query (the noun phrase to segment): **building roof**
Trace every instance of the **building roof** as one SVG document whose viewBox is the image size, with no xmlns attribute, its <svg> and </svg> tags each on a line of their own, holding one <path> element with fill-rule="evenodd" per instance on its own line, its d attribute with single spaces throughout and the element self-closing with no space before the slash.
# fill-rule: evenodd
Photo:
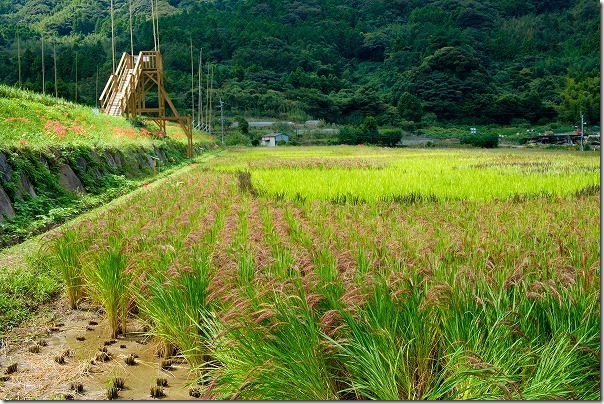
<svg viewBox="0 0 604 404">
<path fill-rule="evenodd" d="M 264 135 L 263 134 L 263 138 L 265 138 L 276 137 L 280 135 L 284 136 L 288 136 L 287 134 L 283 133 L 272 133 Z"/>
</svg>

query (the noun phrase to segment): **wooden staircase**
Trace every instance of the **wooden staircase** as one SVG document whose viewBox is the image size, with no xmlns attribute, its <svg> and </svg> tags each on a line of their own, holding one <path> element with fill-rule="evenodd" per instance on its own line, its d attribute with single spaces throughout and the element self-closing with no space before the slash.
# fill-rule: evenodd
<svg viewBox="0 0 604 404">
<path fill-rule="evenodd" d="M 122 109 L 122 104 L 124 100 L 125 90 L 128 84 L 128 80 L 133 73 L 134 69 L 127 69 L 120 79 L 117 91 L 113 92 L 113 93 L 106 106 L 104 110 L 104 114 L 115 116 L 121 116 L 124 111 Z"/>
<path fill-rule="evenodd" d="M 157 124 L 165 136 L 166 133 L 166 121 L 174 121 L 180 124 L 188 139 L 188 156 L 192 158 L 192 132 L 191 117 L 179 115 L 164 87 L 162 61 L 160 51 L 142 51 L 136 56 L 124 52 L 116 70 L 111 75 L 99 99 L 102 112 L 108 115 L 117 116 L 123 116 L 131 118 L 141 118 L 143 114 Z M 147 93 L 154 90 L 157 94 L 157 106 L 147 106 L 147 94 Z M 166 115 L 166 103 L 171 110 L 172 115 Z"/>
</svg>

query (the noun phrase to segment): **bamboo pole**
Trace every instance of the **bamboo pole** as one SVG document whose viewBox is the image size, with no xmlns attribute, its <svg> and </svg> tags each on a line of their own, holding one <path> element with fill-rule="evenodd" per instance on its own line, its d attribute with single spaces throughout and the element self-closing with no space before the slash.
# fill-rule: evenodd
<svg viewBox="0 0 604 404">
<path fill-rule="evenodd" d="M 190 43 L 191 75 L 191 100 L 192 122 L 196 121 L 195 120 L 195 112 L 194 91 L 194 65 L 193 52 L 193 48 L 192 37 L 190 37 Z"/>
<path fill-rule="evenodd" d="M 42 93 L 45 94 L 45 68 L 44 47 L 44 32 L 42 32 Z"/>
<path fill-rule="evenodd" d="M 208 62 L 206 65 L 207 66 L 206 81 L 206 117 L 205 122 L 208 127 L 208 130 L 210 130 L 209 126 L 210 122 L 209 118 L 209 114 L 210 106 L 209 108 L 210 98 L 210 90 L 209 92 L 210 86 L 210 79 L 209 81 L 210 75 L 210 66 Z"/>
<path fill-rule="evenodd" d="M 58 98 L 58 94 L 57 77 L 57 64 L 56 47 L 56 43 L 57 42 L 53 41 L 53 52 L 54 72 L 54 81 L 55 93 L 55 97 Z"/>
<path fill-rule="evenodd" d="M 98 93 L 99 81 L 99 68 L 97 64 L 96 73 L 96 92 L 95 96 L 96 104 L 97 109 L 99 106 L 99 97 Z"/>
<path fill-rule="evenodd" d="M 157 51 L 157 43 L 156 28 L 155 21 L 154 4 L 154 0 L 150 0 L 151 2 L 151 7 L 152 27 L 154 44 L 154 51 Z"/>
<path fill-rule="evenodd" d="M 156 24 L 157 38 L 157 51 L 160 52 L 160 44 L 159 25 L 158 0 L 156 0 L 155 9 Z"/>
<path fill-rule="evenodd" d="M 18 83 L 20 90 L 22 87 L 21 66 L 20 44 L 20 37 L 18 31 L 17 33 L 17 49 L 18 69 Z"/>
<path fill-rule="evenodd" d="M 212 124 L 212 113 L 213 89 L 214 65 L 211 65 L 210 87 L 210 100 L 208 108 L 209 112 L 210 110 L 209 117 L 209 127 L 211 130 Z"/>
<path fill-rule="evenodd" d="M 133 45 L 133 31 L 132 12 L 132 0 L 129 0 L 129 21 L 130 35 L 131 55 L 132 56 L 134 56 Z"/>
<path fill-rule="evenodd" d="M 115 73 L 116 68 L 115 55 L 115 48 L 114 27 L 114 13 L 113 0 L 111 0 L 110 3 L 111 24 L 111 33 L 112 53 L 112 62 L 113 72 Z"/>
<path fill-rule="evenodd" d="M 75 98 L 76 104 L 78 101 L 78 54 L 76 51 L 75 58 Z"/>
<path fill-rule="evenodd" d="M 202 53 L 203 47 L 200 51 L 199 57 L 198 74 L 198 121 L 198 125 L 203 120 L 202 89 Z"/>
</svg>

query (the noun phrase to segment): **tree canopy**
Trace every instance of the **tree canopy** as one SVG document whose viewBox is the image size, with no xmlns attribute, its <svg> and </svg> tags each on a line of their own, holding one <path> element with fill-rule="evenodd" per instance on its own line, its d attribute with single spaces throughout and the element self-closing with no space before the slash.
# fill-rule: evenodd
<svg viewBox="0 0 604 404">
<path fill-rule="evenodd" d="M 227 115 L 266 116 L 288 119 L 319 119 L 342 124 L 361 125 L 369 115 L 381 125 L 435 120 L 445 123 L 508 123 L 518 118 L 533 123 L 551 120 L 576 123 L 582 111 L 590 124 L 599 123 L 600 71 L 600 7 L 592 0 L 389 0 L 320 0 L 298 1 L 274 0 L 158 0 L 159 30 L 168 90 L 178 109 L 191 110 L 190 39 L 193 43 L 195 70 L 198 63 L 197 54 L 202 50 L 204 81 L 209 61 L 214 67 L 213 88 L 225 102 Z M 17 39 L 21 53 L 21 81 L 26 88 L 41 91 L 41 32 L 48 44 L 56 43 L 61 96 L 75 98 L 75 59 L 78 64 L 78 101 L 96 105 L 97 75 L 102 89 L 111 72 L 111 29 L 108 0 L 90 3 L 83 0 L 0 0 L 0 81 L 10 85 L 18 83 Z M 150 0 L 132 0 L 135 52 L 152 49 L 153 39 L 150 17 Z M 115 0 L 116 54 L 130 50 L 129 0 Z M 45 60 L 45 72 L 53 72 L 53 57 L 47 49 Z M 55 90 L 47 78 L 46 87 Z"/>
</svg>

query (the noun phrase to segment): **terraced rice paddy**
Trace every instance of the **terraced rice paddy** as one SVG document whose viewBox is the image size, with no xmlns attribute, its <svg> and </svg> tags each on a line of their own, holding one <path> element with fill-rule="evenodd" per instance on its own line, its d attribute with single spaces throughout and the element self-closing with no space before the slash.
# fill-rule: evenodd
<svg viewBox="0 0 604 404">
<path fill-rule="evenodd" d="M 599 154 L 527 151 L 419 151 L 340 147 L 266 150 L 234 150 L 106 210 L 92 218 L 65 229 L 58 238 L 48 241 L 47 262 L 65 270 L 67 302 L 89 301 L 103 309 L 115 336 L 128 330 L 132 320 L 143 321 L 162 346 L 164 356 L 183 357 L 196 375 L 196 394 L 204 398 L 300 400 L 361 399 L 399 400 L 426 399 L 515 399 L 538 400 L 567 399 L 600 400 L 600 193 Z"/>
</svg>

